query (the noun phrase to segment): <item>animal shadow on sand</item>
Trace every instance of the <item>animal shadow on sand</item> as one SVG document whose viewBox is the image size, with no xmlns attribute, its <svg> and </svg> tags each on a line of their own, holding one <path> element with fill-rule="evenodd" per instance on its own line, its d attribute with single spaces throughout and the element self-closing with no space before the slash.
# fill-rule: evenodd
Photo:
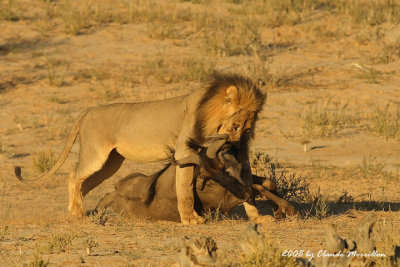
<svg viewBox="0 0 400 267">
<path fill-rule="evenodd" d="M 352 217 L 352 211 L 387 211 L 385 212 L 394 211 L 400 211 L 400 202 L 376 201 L 350 201 L 343 203 L 336 202 L 332 201 L 327 201 L 322 208 L 325 209 L 326 214 L 322 217 L 328 217 L 333 215 L 337 216 L 344 215 Z M 298 209 L 300 214 L 304 217 L 308 217 L 309 215 L 314 216 L 321 211 L 321 207 L 316 203 L 291 203 Z M 317 208 L 319 210 L 317 213 Z"/>
</svg>

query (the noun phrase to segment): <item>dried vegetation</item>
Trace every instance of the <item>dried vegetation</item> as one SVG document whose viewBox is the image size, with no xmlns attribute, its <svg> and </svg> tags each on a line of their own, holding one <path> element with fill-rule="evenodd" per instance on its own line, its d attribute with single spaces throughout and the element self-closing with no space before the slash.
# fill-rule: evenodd
<svg viewBox="0 0 400 267">
<path fill-rule="evenodd" d="M 232 0 L 217 1 L 207 0 L 186 1 L 66 0 L 52 1 L 0 0 L 0 25 L 2 29 L 0 52 L 4 70 L 0 75 L 0 109 L 5 114 L 0 121 L 0 247 L 0 261 L 10 266 L 31 266 L 99 264 L 146 265 L 168 264 L 173 262 L 180 246 L 180 236 L 211 235 L 218 243 L 218 257 L 214 257 L 215 245 L 210 239 L 187 244 L 186 256 L 196 250 L 204 252 L 223 264 L 246 266 L 297 266 L 305 261 L 281 256 L 283 249 L 300 249 L 308 247 L 315 251 L 320 250 L 327 224 L 337 224 L 337 237 L 344 236 L 356 242 L 356 226 L 364 213 L 374 210 L 378 219 L 373 229 L 375 246 L 389 257 L 374 261 L 375 266 L 399 266 L 393 254 L 395 245 L 400 245 L 398 213 L 400 209 L 398 194 L 400 169 L 398 165 L 387 163 L 386 155 L 377 149 L 371 155 L 357 145 L 358 138 L 349 148 L 357 147 L 360 158 L 338 166 L 335 161 L 319 162 L 318 148 L 313 148 L 313 142 L 320 141 L 351 139 L 363 134 L 384 146 L 386 142 L 396 147 L 400 138 L 398 102 L 395 96 L 400 55 L 400 38 L 397 31 L 400 17 L 400 3 L 395 0 L 276 0 L 266 1 Z M 193 229 L 161 222 L 128 221 L 121 215 L 113 216 L 105 212 L 90 216 L 84 222 L 70 222 L 66 217 L 66 172 L 45 186 L 21 188 L 12 182 L 11 168 L 20 161 L 32 162 L 35 173 L 45 172 L 54 165 L 55 155 L 51 152 L 34 154 L 50 144 L 58 144 L 65 138 L 76 115 L 83 109 L 105 103 L 155 100 L 183 94 L 200 85 L 215 69 L 242 73 L 251 77 L 265 90 L 270 91 L 268 106 L 275 106 L 276 120 L 272 122 L 282 128 L 293 117 L 284 142 L 300 142 L 305 146 L 303 158 L 313 157 L 308 164 L 281 162 L 278 154 L 272 159 L 265 153 L 254 153 L 252 161 L 253 172 L 276 181 L 279 194 L 293 203 L 300 211 L 300 216 L 262 227 L 254 244 L 237 239 L 244 231 L 242 218 L 224 217 L 217 212 L 205 214 L 208 224 Z M 276 129 L 257 129 L 256 139 L 266 131 L 269 142 L 277 142 Z M 107 184 L 88 199 L 94 203 L 113 185 Z M 356 92 L 351 96 L 341 93 L 350 88 Z M 208 249 L 202 251 L 202 244 L 208 244 Z M 397 156 L 399 149 L 389 152 Z"/>
</svg>

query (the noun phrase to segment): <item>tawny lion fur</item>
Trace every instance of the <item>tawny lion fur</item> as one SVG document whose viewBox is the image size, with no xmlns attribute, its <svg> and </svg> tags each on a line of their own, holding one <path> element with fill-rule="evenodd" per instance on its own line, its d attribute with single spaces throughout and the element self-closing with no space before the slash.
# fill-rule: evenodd
<svg viewBox="0 0 400 267">
<path fill-rule="evenodd" d="M 153 102 L 111 104 L 90 109 L 82 113 L 74 125 L 63 151 L 55 166 L 47 173 L 31 180 L 45 179 L 52 176 L 63 163 L 78 135 L 80 140 L 80 149 L 78 163 L 75 171 L 71 173 L 68 180 L 69 202 L 69 210 L 72 215 L 79 217 L 84 216 L 83 197 L 95 187 L 113 175 L 120 167 L 126 158 L 138 162 L 155 162 L 169 159 L 169 154 L 165 147 L 173 148 L 177 159 L 186 157 L 193 153 L 186 145 L 186 141 L 191 137 L 201 144 L 206 136 L 227 133 L 231 142 L 235 142 L 240 148 L 239 160 L 243 164 L 242 179 L 244 184 L 252 184 L 252 179 L 247 148 L 249 141 L 253 134 L 255 122 L 265 100 L 264 96 L 252 81 L 239 75 L 216 73 L 209 85 L 190 94 Z M 192 187 L 193 167 L 176 168 L 176 184 L 178 203 L 178 208 L 183 224 L 189 224 L 196 223 L 200 220 L 193 208 L 194 202 Z M 15 167 L 15 174 L 22 181 L 32 181 L 21 178 L 21 167 Z"/>
</svg>

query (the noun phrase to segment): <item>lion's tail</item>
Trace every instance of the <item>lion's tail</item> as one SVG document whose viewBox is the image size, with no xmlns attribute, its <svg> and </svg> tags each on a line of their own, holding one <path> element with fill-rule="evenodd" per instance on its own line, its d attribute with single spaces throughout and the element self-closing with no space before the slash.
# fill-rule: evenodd
<svg viewBox="0 0 400 267">
<path fill-rule="evenodd" d="M 66 144 L 59 158 L 53 167 L 46 173 L 40 176 L 28 180 L 23 178 L 21 174 L 21 167 L 19 166 L 15 166 L 14 168 L 14 172 L 19 181 L 24 182 L 28 182 L 40 180 L 49 178 L 51 176 L 59 169 L 64 162 L 68 155 L 79 133 L 79 127 L 80 121 L 82 118 L 86 113 L 87 112 L 83 112 L 79 117 L 73 126 L 72 130 L 69 136 Z"/>
</svg>

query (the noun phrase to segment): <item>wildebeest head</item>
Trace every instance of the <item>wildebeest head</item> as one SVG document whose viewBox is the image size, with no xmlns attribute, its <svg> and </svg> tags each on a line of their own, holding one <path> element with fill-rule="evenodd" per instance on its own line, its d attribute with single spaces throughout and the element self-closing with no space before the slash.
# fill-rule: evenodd
<svg viewBox="0 0 400 267">
<path fill-rule="evenodd" d="M 191 165 L 198 165 L 202 170 L 207 172 L 212 179 L 217 180 L 225 179 L 225 182 L 231 179 L 235 179 L 244 185 L 246 185 L 241 176 L 242 165 L 238 160 L 238 152 L 235 146 L 231 142 L 227 142 L 228 136 L 229 135 L 223 134 L 221 135 L 209 136 L 201 146 L 192 139 L 188 140 L 187 144 L 189 148 L 196 152 L 185 158 L 176 160 L 175 163 L 181 167 L 185 167 Z"/>
</svg>

